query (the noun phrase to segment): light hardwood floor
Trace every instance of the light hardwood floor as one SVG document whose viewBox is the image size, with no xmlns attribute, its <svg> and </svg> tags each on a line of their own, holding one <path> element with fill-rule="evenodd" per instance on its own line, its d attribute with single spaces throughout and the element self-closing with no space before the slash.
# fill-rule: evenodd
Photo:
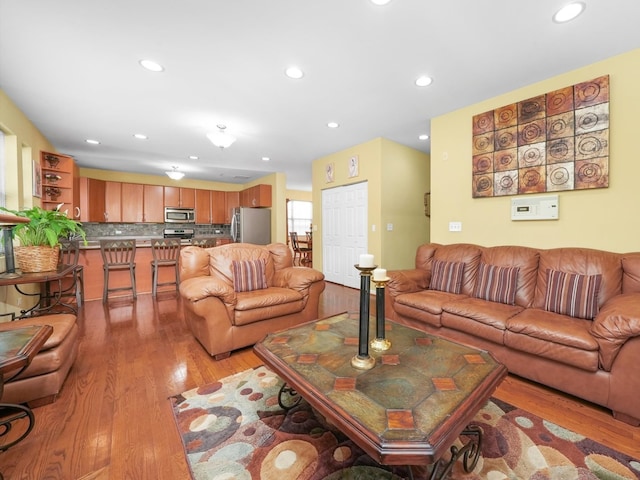
<svg viewBox="0 0 640 480">
<path fill-rule="evenodd" d="M 56 403 L 35 408 L 36 427 L 25 441 L 0 455 L 0 470 L 7 480 L 90 480 L 123 479 L 190 480 L 190 476 L 180 440 L 172 417 L 170 396 L 261 364 L 250 348 L 234 352 L 227 360 L 213 361 L 186 328 L 175 292 L 160 292 L 155 302 L 150 295 L 142 295 L 134 302 L 129 298 L 110 300 L 106 307 L 99 301 L 87 302 L 79 315 L 81 338 L 78 358 Z M 640 428 L 634 428 L 613 419 L 609 412 L 510 375 L 498 389 L 495 396 L 625 453 L 640 459 Z M 320 317 L 358 309 L 358 291 L 328 283 L 321 302 Z"/>
</svg>

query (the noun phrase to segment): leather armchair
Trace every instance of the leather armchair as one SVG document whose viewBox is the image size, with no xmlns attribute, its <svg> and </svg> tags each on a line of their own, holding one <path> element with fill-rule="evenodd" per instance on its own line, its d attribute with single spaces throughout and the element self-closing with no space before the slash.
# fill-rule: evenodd
<svg viewBox="0 0 640 480">
<path fill-rule="evenodd" d="M 269 333 L 291 327 L 318 318 L 319 296 L 325 288 L 324 275 L 319 271 L 305 267 L 294 267 L 291 250 L 281 242 L 264 246 L 242 243 L 233 243 L 207 249 L 192 246 L 181 249 L 180 259 L 180 292 L 185 319 L 194 335 L 214 359 L 227 358 L 233 350 L 252 345 Z M 249 291 L 235 291 L 234 286 L 234 261 L 238 262 L 264 259 L 264 276 L 267 287 Z"/>
</svg>

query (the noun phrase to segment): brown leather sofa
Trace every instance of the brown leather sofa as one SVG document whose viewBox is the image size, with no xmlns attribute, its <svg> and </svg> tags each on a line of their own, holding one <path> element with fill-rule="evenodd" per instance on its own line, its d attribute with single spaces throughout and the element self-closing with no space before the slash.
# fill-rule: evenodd
<svg viewBox="0 0 640 480">
<path fill-rule="evenodd" d="M 49 325 L 53 327 L 53 331 L 51 335 L 26 369 L 13 379 L 5 383 L 1 401 L 5 403 L 27 403 L 32 407 L 52 403 L 57 397 L 78 354 L 79 332 L 75 315 L 69 314 L 52 314 L 0 323 L 0 331 L 12 329 L 30 325 Z"/>
<path fill-rule="evenodd" d="M 640 253 L 621 254 L 582 248 L 537 249 L 515 246 L 484 247 L 471 244 L 442 245 L 433 243 L 420 246 L 416 252 L 415 269 L 391 271 L 385 292 L 387 316 L 403 324 L 489 351 L 513 373 L 611 409 L 615 418 L 636 426 L 640 426 L 640 376 L 637 371 L 640 354 Z M 447 282 L 447 277 L 459 277 L 460 282 Z M 464 264 L 462 276 L 455 265 Z M 593 308 L 585 304 L 591 296 Z"/>
<path fill-rule="evenodd" d="M 180 263 L 180 292 L 185 318 L 193 334 L 214 359 L 227 358 L 232 350 L 252 345 L 269 333 L 318 318 L 319 297 L 325 287 L 324 274 L 311 268 L 293 266 L 291 250 L 284 244 L 276 243 L 265 246 L 242 243 L 233 243 L 212 248 L 186 247 L 181 250 Z M 260 269 L 265 283 L 259 288 L 247 291 L 238 291 L 238 263 L 233 262 L 264 262 Z"/>
</svg>

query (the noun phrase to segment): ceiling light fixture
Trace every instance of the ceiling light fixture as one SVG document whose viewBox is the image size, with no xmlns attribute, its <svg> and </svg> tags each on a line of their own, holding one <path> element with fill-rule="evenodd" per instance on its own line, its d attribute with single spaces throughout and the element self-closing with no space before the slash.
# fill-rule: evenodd
<svg viewBox="0 0 640 480">
<path fill-rule="evenodd" d="M 261 158 L 263 161 L 270 161 L 270 157 L 264 156 Z"/>
<path fill-rule="evenodd" d="M 391 0 L 371 0 L 371 4 L 372 3 L 379 6 L 383 6 L 389 3 L 390 3 Z"/>
<path fill-rule="evenodd" d="M 416 86 L 423 87 L 428 86 L 432 84 L 433 80 L 431 77 L 424 75 L 419 77 L 418 77 L 415 82 Z"/>
<path fill-rule="evenodd" d="M 150 71 L 155 72 L 160 72 L 164 71 L 164 67 L 158 63 L 154 61 L 146 59 L 144 59 L 139 61 L 140 65 L 144 68 Z"/>
<path fill-rule="evenodd" d="M 91 139 L 86 139 L 85 142 L 93 145 L 97 145 L 101 143 L 97 140 Z"/>
<path fill-rule="evenodd" d="M 228 148 L 236 141 L 235 137 L 225 132 L 226 126 L 221 124 L 217 125 L 218 131 L 209 133 L 207 134 L 207 138 L 216 146 L 222 149 Z"/>
<path fill-rule="evenodd" d="M 185 175 L 183 172 L 179 172 L 177 166 L 172 166 L 172 170 L 170 171 L 165 171 L 166 175 L 173 180 L 178 180 L 182 179 Z"/>
<path fill-rule="evenodd" d="M 574 19 L 584 12 L 586 7 L 585 3 L 581 2 L 574 2 L 566 5 L 556 12 L 556 13 L 553 17 L 553 21 L 557 23 L 565 23 L 570 21 Z"/>
<path fill-rule="evenodd" d="M 340 125 L 336 122 L 331 122 L 327 123 L 327 125 L 329 128 L 338 128 L 339 126 Z"/>
<path fill-rule="evenodd" d="M 425 134 L 422 134 L 418 136 L 419 140 L 427 140 L 429 139 L 429 135 Z"/>
<path fill-rule="evenodd" d="M 298 67 L 296 66 L 290 66 L 292 67 L 288 67 L 285 71 L 286 76 L 293 79 L 300 79 L 304 76 L 304 72 Z"/>
<path fill-rule="evenodd" d="M 148 137 L 146 135 L 142 134 L 134 134 L 133 136 L 137 139 L 144 140 L 148 139 Z"/>
</svg>

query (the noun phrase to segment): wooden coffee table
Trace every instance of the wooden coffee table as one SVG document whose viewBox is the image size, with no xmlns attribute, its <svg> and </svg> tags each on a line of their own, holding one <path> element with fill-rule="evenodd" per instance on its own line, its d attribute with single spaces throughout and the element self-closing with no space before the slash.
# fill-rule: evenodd
<svg viewBox="0 0 640 480">
<path fill-rule="evenodd" d="M 253 347 L 257 356 L 286 382 L 280 394 L 283 407 L 300 395 L 380 464 L 416 466 L 434 464 L 430 478 L 445 478 L 459 457 L 463 458 L 465 470 L 472 471 L 481 453 L 482 433 L 479 428 L 469 424 L 506 375 L 507 370 L 487 352 L 446 340 L 390 321 L 386 321 L 386 337 L 393 345 L 385 352 L 369 352 L 376 362 L 371 370 L 361 370 L 351 367 L 351 359 L 358 349 L 358 314 L 345 313 L 271 334 Z M 462 433 L 467 440 L 460 449 L 452 445 Z M 450 458 L 442 458 L 448 449 L 451 453 Z"/>
</svg>

